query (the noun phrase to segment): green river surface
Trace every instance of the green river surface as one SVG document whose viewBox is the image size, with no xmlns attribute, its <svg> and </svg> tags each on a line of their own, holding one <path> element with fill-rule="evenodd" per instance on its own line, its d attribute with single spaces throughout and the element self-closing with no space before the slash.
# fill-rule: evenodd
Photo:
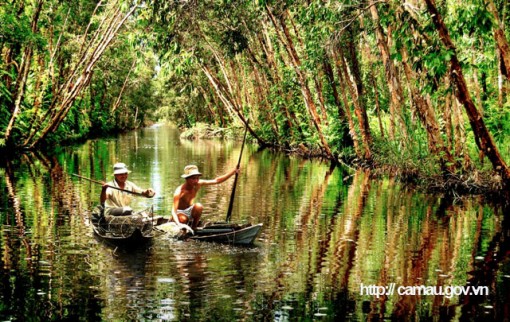
<svg viewBox="0 0 510 322">
<path fill-rule="evenodd" d="M 252 248 L 195 241 L 181 241 L 165 236 L 157 237 L 149 246 L 132 249 L 114 248 L 93 235 L 89 219 L 90 210 L 98 203 L 101 186 L 72 176 L 76 174 L 99 180 L 112 179 L 112 164 L 124 161 L 132 171 L 128 179 L 145 188 L 151 187 L 158 193 L 154 199 L 136 198 L 133 208 L 153 206 L 157 214 L 169 217 L 174 189 L 184 181 L 180 177 L 186 164 L 197 164 L 205 178 L 215 178 L 236 166 L 242 143 L 217 140 L 181 140 L 177 129 L 166 126 L 155 126 L 107 139 L 91 140 L 82 145 L 63 148 L 51 156 L 34 153 L 26 153 L 0 167 L 0 321 L 369 321 L 392 320 L 433 321 L 506 321 L 510 315 L 510 249 L 509 208 L 486 202 L 482 196 L 452 197 L 424 194 L 390 179 L 373 179 L 369 172 L 333 167 L 327 163 L 297 158 L 247 145 L 243 153 L 232 218 L 234 222 L 262 223 L 263 227 Z M 213 221 L 225 219 L 234 179 L 221 184 L 202 188 L 196 200 L 205 206 L 203 219 Z"/>
</svg>

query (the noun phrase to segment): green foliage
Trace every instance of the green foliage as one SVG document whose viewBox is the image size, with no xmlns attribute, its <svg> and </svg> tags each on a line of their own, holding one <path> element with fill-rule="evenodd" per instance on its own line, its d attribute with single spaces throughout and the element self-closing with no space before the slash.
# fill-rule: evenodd
<svg viewBox="0 0 510 322">
<path fill-rule="evenodd" d="M 438 4 L 456 50 L 446 49 L 422 3 L 375 2 L 380 26 L 389 46 L 389 53 L 398 73 L 391 75 L 383 64 L 370 8 L 358 1 L 246 1 L 226 0 L 204 1 L 171 1 L 153 0 L 138 8 L 98 63 L 90 81 L 58 129 L 51 134 L 50 141 L 74 140 L 131 129 L 158 120 L 169 120 L 181 127 L 190 127 L 201 123 L 227 127 L 239 122 L 236 109 L 252 120 L 252 127 L 259 138 L 277 146 L 290 147 L 303 146 L 317 151 L 322 144 L 303 95 L 309 91 L 321 118 L 329 121 L 320 125 L 321 130 L 335 155 L 354 158 L 353 145 L 346 119 L 339 119 L 339 109 L 358 103 L 368 113 L 370 130 L 374 138 L 373 153 L 378 164 L 399 164 L 403 169 L 433 173 L 438 171 L 438 158 L 429 155 L 427 125 L 421 124 L 410 90 L 415 89 L 433 107 L 442 127 L 439 132 L 447 140 L 445 131 L 449 110 L 445 110 L 446 98 L 453 93 L 453 84 L 448 81 L 452 56 L 456 54 L 478 108 L 484 111 L 484 120 L 500 147 L 510 134 L 508 106 L 499 107 L 498 60 L 493 36 L 494 18 L 486 9 L 484 1 L 443 1 Z M 91 17 L 97 1 L 80 0 L 72 2 L 50 1 L 52 5 L 44 6 L 36 33 L 31 32 L 32 4 L 21 11 L 17 2 L 0 7 L 0 44 L 3 56 L 0 64 L 0 131 L 4 131 L 11 116 L 19 69 L 25 48 L 33 49 L 28 81 L 13 133 L 15 140 L 23 141 L 42 117 L 51 114 L 51 104 L 63 81 L 72 69 L 86 29 L 90 20 L 89 38 L 98 27 L 106 6 L 99 7 L 96 17 Z M 398 80 L 402 89 L 401 105 L 394 116 L 397 125 L 395 139 L 383 138 L 375 110 L 376 98 L 383 117 L 383 133 L 388 134 L 390 121 L 390 78 Z M 347 63 L 349 84 L 358 92 L 353 95 L 339 80 L 338 60 L 340 47 Z M 467 132 L 467 145 L 473 155 L 477 152 L 467 119 L 459 118 Z M 351 114 L 357 136 L 361 137 L 359 116 L 352 110 Z M 404 72 L 404 63 L 409 64 L 415 74 L 410 80 Z M 289 55 L 291 41 L 299 62 Z M 275 16 L 275 26 L 269 17 L 266 4 Z M 284 38 L 282 21 L 291 40 Z M 495 3 L 501 10 L 509 4 Z M 505 92 L 502 102 L 509 100 Z M 122 2 L 127 9 L 131 2 Z"/>
<path fill-rule="evenodd" d="M 472 36 L 475 34 L 480 34 L 489 36 L 492 30 L 493 24 L 492 19 L 494 19 L 491 14 L 487 10 L 483 1 L 477 0 L 470 3 L 466 3 L 456 8 L 455 15 L 452 15 L 452 25 L 451 30 L 454 35 L 465 35 Z"/>
<path fill-rule="evenodd" d="M 30 23 L 28 19 L 25 15 L 18 16 L 17 14 L 2 10 L 0 13 L 0 21 L 3 21 L 0 25 L 0 38 L 4 43 L 8 45 L 21 44 L 28 42 L 31 37 L 33 37 L 30 26 Z"/>
<path fill-rule="evenodd" d="M 436 156 L 432 156 L 428 153 L 424 141 L 424 136 L 418 137 L 415 134 L 415 139 L 413 143 L 405 146 L 398 142 L 390 142 L 382 140 L 379 137 L 374 140 L 373 150 L 374 154 L 374 160 L 377 165 L 384 168 L 390 168 L 393 175 L 415 176 L 417 177 L 424 176 L 431 176 L 440 173 L 439 166 L 437 162 Z"/>
<path fill-rule="evenodd" d="M 507 102 L 503 109 L 493 105 L 488 106 L 490 107 L 484 111 L 484 117 L 487 121 L 486 120 L 486 124 L 489 130 L 493 135 L 496 141 L 503 143 L 507 141 L 510 131 L 510 102 Z"/>
<path fill-rule="evenodd" d="M 346 160 L 354 158 L 355 152 L 352 143 L 349 139 L 350 137 L 346 138 L 346 132 L 348 132 L 348 124 L 343 123 L 339 122 L 332 122 L 331 126 L 328 129 L 328 133 L 329 141 L 332 147 L 334 154 L 342 156 Z"/>
</svg>

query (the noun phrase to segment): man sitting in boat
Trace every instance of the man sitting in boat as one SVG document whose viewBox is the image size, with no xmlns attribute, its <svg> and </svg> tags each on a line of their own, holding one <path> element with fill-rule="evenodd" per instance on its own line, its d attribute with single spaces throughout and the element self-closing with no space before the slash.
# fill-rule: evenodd
<svg viewBox="0 0 510 322">
<path fill-rule="evenodd" d="M 152 198 L 155 194 L 152 188 L 144 190 L 132 182 L 127 180 L 128 174 L 132 171 L 129 171 L 124 163 L 117 163 L 113 166 L 114 170 L 113 174 L 114 176 L 114 180 L 110 182 L 104 183 L 101 191 L 100 200 L 105 209 L 105 215 L 120 216 L 132 215 L 132 210 L 129 206 L 132 198 L 132 194 L 120 190 L 132 191 L 136 194 L 139 194 L 148 198 Z M 111 188 L 113 187 L 118 188 L 118 189 Z"/>
<path fill-rule="evenodd" d="M 191 227 L 191 229 L 195 230 L 200 220 L 203 209 L 203 205 L 199 203 L 193 203 L 195 197 L 201 186 L 208 185 L 212 185 L 221 183 L 225 181 L 235 174 L 239 172 L 239 169 L 235 168 L 227 173 L 214 179 L 205 180 L 199 178 L 203 175 L 199 171 L 197 165 L 187 165 L 184 169 L 184 174 L 180 176 L 185 179 L 185 183 L 178 187 L 175 191 L 173 199 L 172 217 L 174 222 L 187 225 Z"/>
</svg>

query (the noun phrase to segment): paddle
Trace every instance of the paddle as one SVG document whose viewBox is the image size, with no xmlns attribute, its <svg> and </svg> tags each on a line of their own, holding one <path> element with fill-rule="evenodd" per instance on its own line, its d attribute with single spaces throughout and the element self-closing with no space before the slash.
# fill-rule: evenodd
<svg viewBox="0 0 510 322">
<path fill-rule="evenodd" d="M 229 222 L 231 217 L 233 207 L 234 199 L 238 176 L 238 172 L 236 172 L 234 182 L 233 184 L 233 188 L 229 205 L 228 212 L 227 210 L 226 222 Z M 247 122 L 245 127 L 245 131 L 241 149 L 239 158 L 237 166 L 237 169 L 239 169 L 242 155 L 245 143 L 247 132 L 248 126 L 248 122 Z"/>
<path fill-rule="evenodd" d="M 144 194 L 136 192 L 123 189 L 119 188 L 114 186 L 108 185 L 108 187 L 113 189 L 120 190 L 120 191 L 128 193 L 139 196 L 143 196 L 146 197 Z M 82 179 L 87 180 L 91 182 L 99 184 L 104 185 L 104 183 L 100 181 L 92 179 L 76 174 L 72 174 L 72 175 Z"/>
</svg>

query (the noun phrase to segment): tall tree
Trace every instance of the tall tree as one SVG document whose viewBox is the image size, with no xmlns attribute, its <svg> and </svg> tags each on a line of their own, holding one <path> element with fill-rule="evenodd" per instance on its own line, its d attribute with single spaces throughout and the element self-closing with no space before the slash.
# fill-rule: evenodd
<svg viewBox="0 0 510 322">
<path fill-rule="evenodd" d="M 5 142 L 9 142 L 11 134 L 15 121 L 20 113 L 22 100 L 25 94 L 25 90 L 28 76 L 31 66 L 34 49 L 34 44 L 27 44 L 24 50 L 22 58 L 22 62 L 20 67 L 20 71 L 16 80 L 16 83 L 14 91 L 14 103 L 11 116 L 4 135 Z M 38 0 L 34 11 L 31 23 L 31 31 L 33 34 L 37 33 L 39 19 L 44 2 L 44 0 Z"/>
<path fill-rule="evenodd" d="M 446 48 L 451 52 L 450 65 L 450 77 L 456 89 L 455 94 L 457 98 L 464 107 L 469 119 L 475 138 L 478 148 L 486 154 L 491 162 L 493 167 L 496 172 L 500 173 L 503 180 L 507 187 L 510 183 L 510 171 L 506 163 L 502 157 L 491 135 L 486 126 L 482 116 L 476 107 L 471 97 L 463 74 L 463 70 L 457 55 L 457 50 L 450 36 L 447 28 L 439 11 L 438 11 L 434 0 L 422 0 L 425 2 L 427 9 L 436 28 L 440 38 Z"/>
<path fill-rule="evenodd" d="M 503 22 L 501 20 L 497 9 L 495 4 L 493 0 L 485 0 L 485 3 L 489 11 L 493 16 L 495 21 L 494 28 L 494 36 L 499 52 L 501 58 L 501 62 L 504 67 L 503 69 L 508 80 L 510 80 L 510 46 L 507 39 L 505 35 Z"/>
<path fill-rule="evenodd" d="M 402 114 L 403 113 L 402 108 L 404 100 L 402 88 L 399 74 L 393 62 L 388 44 L 388 40 L 384 32 L 380 23 L 380 20 L 376 2 L 374 0 L 370 0 L 369 2 L 372 19 L 375 26 L 375 31 L 377 39 L 377 45 L 380 51 L 386 73 L 385 74 L 390 91 L 390 129 L 389 133 L 392 140 L 395 136 L 395 128 L 398 122 L 399 127 L 403 136 L 407 138 L 407 132 L 405 124 Z"/>
<path fill-rule="evenodd" d="M 326 155 L 330 158 L 334 157 L 323 133 L 320 116 L 317 112 L 316 104 L 313 99 L 311 91 L 308 85 L 307 77 L 302 68 L 301 61 L 294 44 L 286 23 L 284 14 L 280 14 L 278 18 L 273 14 L 272 8 L 266 5 L 266 11 L 272 22 L 278 36 L 281 42 L 286 49 L 295 72 L 300 83 L 304 101 L 307 107 L 314 125 L 319 136 L 321 143 Z"/>
</svg>

